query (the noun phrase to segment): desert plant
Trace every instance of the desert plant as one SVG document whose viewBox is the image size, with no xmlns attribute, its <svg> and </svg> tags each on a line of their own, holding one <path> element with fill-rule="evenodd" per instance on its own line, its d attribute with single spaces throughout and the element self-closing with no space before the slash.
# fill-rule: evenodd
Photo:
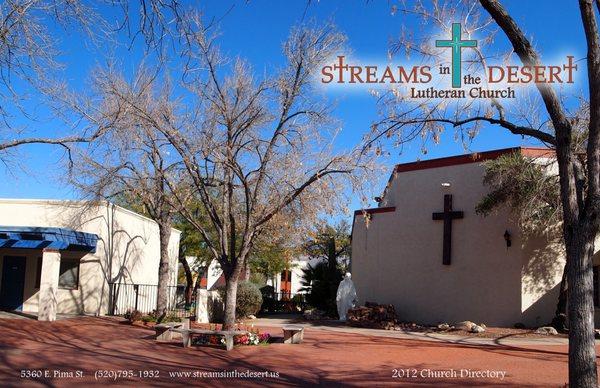
<svg viewBox="0 0 600 388">
<path fill-rule="evenodd" d="M 337 288 L 342 278 L 342 272 L 338 266 L 333 266 L 326 262 L 320 262 L 314 265 L 309 265 L 303 270 L 302 287 L 300 291 L 306 292 L 306 302 L 311 306 L 324 311 L 330 316 L 334 316 L 337 314 L 336 299 Z"/>
</svg>

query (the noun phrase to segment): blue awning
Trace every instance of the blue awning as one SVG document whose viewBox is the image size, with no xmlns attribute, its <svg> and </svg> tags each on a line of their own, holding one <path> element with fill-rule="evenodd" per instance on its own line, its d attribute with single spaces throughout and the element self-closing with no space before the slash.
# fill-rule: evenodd
<svg viewBox="0 0 600 388">
<path fill-rule="evenodd" d="M 98 237 L 96 234 L 75 231 L 70 229 L 45 227 L 24 227 L 0 226 L 0 248 L 23 249 L 42 249 L 47 248 L 60 250 L 64 250 L 88 252 L 95 253 Z"/>
</svg>

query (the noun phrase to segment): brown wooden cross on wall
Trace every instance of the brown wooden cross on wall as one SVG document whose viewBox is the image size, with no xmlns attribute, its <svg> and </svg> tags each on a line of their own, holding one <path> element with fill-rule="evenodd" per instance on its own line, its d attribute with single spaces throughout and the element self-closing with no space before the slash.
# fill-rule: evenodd
<svg viewBox="0 0 600 388">
<path fill-rule="evenodd" d="M 460 219 L 464 217 L 463 211 L 452 211 L 452 195 L 448 194 L 444 194 L 444 212 L 435 212 L 431 215 L 433 220 L 444 220 L 443 235 L 443 265 L 451 265 L 451 252 L 452 220 L 456 219 Z"/>
</svg>

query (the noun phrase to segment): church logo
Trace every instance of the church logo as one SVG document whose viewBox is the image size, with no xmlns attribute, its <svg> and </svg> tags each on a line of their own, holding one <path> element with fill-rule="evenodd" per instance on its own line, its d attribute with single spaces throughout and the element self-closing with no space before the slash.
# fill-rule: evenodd
<svg viewBox="0 0 600 388">
<path fill-rule="evenodd" d="M 439 50 L 436 56 L 439 60 L 435 64 L 422 61 L 417 64 L 402 63 L 364 62 L 340 54 L 322 64 L 319 73 L 314 80 L 322 86 L 368 87 L 371 92 L 381 88 L 390 88 L 396 96 L 414 100 L 425 99 L 429 100 L 446 99 L 515 99 L 517 88 L 530 85 L 549 84 L 573 84 L 578 67 L 573 55 L 567 55 L 565 60 L 560 63 L 547 64 L 537 63 L 520 65 L 487 63 L 463 69 L 464 56 L 474 53 L 479 48 L 477 39 L 472 39 L 463 29 L 461 23 L 452 23 L 451 29 L 445 39 L 432 39 L 431 45 Z M 477 56 L 468 60 L 477 62 Z"/>
<path fill-rule="evenodd" d="M 461 38 L 462 32 L 460 23 L 452 23 L 452 40 L 436 40 L 436 47 L 452 48 L 452 59 L 451 57 L 452 71 L 452 88 L 461 88 L 462 51 L 463 48 L 470 48 L 477 47 L 477 40 L 462 40 Z"/>
</svg>

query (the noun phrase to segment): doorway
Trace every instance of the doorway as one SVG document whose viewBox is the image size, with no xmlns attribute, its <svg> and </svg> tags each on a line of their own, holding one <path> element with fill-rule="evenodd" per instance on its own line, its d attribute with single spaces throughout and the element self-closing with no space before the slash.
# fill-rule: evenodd
<svg viewBox="0 0 600 388">
<path fill-rule="evenodd" d="M 10 256 L 4 256 L 3 261 L 0 294 L 0 308 L 4 310 L 22 310 L 24 289 L 26 262 L 26 257 Z"/>
</svg>

